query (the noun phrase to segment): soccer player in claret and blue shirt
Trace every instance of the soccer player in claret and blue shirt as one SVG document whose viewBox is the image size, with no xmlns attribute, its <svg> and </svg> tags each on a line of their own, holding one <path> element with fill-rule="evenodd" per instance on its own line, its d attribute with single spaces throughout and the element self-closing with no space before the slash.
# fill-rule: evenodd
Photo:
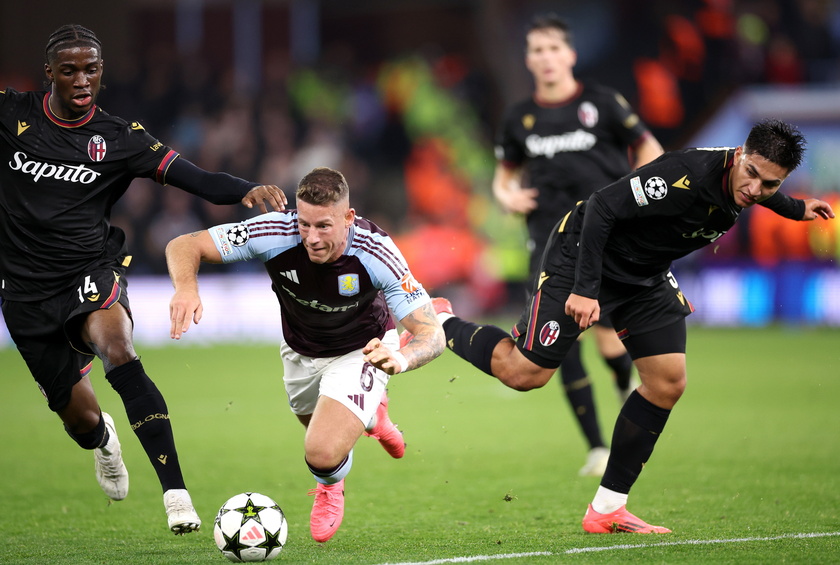
<svg viewBox="0 0 840 565">
<path fill-rule="evenodd" d="M 449 301 L 436 303 L 449 347 L 458 355 L 515 390 L 529 390 L 545 385 L 579 335 L 604 315 L 610 315 L 637 369 L 642 384 L 626 400 L 615 423 L 609 460 L 596 493 L 583 518 L 583 530 L 593 533 L 669 533 L 671 529 L 648 524 L 625 509 L 629 492 L 650 457 L 672 411 L 686 387 L 686 320 L 693 308 L 670 271 L 671 262 L 718 240 L 733 226 L 743 210 L 758 203 L 787 218 L 805 221 L 836 216 L 828 203 L 817 199 L 798 200 L 779 192 L 780 185 L 802 161 L 805 139 L 795 127 L 771 118 L 753 126 L 743 146 L 674 150 L 599 190 L 561 219 L 551 234 L 530 303 L 510 335 L 498 327 L 473 323 L 454 316 Z"/>
<path fill-rule="evenodd" d="M 211 173 L 198 168 L 146 132 L 142 126 L 109 115 L 96 105 L 104 69 L 101 43 L 93 32 L 79 25 L 65 25 L 50 35 L 45 50 L 45 71 L 49 87 L 45 92 L 18 92 L 10 88 L 0 92 L 0 294 L 4 319 L 12 338 L 52 410 L 58 414 L 68 434 L 83 448 L 94 450 L 96 475 L 102 489 L 112 500 L 122 500 L 128 494 L 129 480 L 113 418 L 101 410 L 88 375 L 95 355 L 102 361 L 106 379 L 123 400 L 128 419 L 160 480 L 169 528 L 178 535 L 199 529 L 201 522 L 185 487 L 166 403 L 136 354 L 132 336 L 133 321 L 127 293 L 126 273 L 131 259 L 123 230 L 110 224 L 111 209 L 136 177 L 145 177 L 180 188 L 216 204 L 242 203 L 249 208 L 284 210 L 286 198 L 274 185 L 259 185 L 222 173 Z"/>
<path fill-rule="evenodd" d="M 203 310 L 198 290 L 197 272 L 201 262 L 222 263 L 254 259 L 262 260 L 280 304 L 282 327 L 280 351 L 284 370 L 283 379 L 291 410 L 306 428 L 304 444 L 305 461 L 317 484 L 310 522 L 311 535 L 317 542 L 327 542 L 340 527 L 344 510 L 344 480 L 352 466 L 354 445 L 363 433 L 376 438 L 393 458 L 401 458 L 406 450 L 402 435 L 389 418 L 385 388 L 391 375 L 420 367 L 440 355 L 445 347 L 443 331 L 425 289 L 414 279 L 402 255 L 390 237 L 370 221 L 359 216 L 349 204 L 349 187 L 342 173 L 328 168 L 316 168 L 302 178 L 297 189 L 297 209 L 265 214 L 238 224 L 224 224 L 173 239 L 166 248 L 167 262 L 175 290 L 170 306 L 173 339 L 180 339 L 192 322 L 199 323 Z M 415 337 L 411 342 L 400 349 L 393 316 Z"/>
</svg>

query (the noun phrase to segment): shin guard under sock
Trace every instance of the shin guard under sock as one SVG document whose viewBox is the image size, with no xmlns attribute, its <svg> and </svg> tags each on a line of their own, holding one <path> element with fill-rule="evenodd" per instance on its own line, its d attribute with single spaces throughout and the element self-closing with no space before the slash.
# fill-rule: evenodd
<svg viewBox="0 0 840 565">
<path fill-rule="evenodd" d="M 652 453 L 656 443 L 667 422 L 671 410 L 656 407 L 636 391 L 633 391 L 621 410 L 616 423 L 612 439 L 611 454 L 607 468 L 600 484 L 604 487 L 620 493 L 628 493 Z"/>
<path fill-rule="evenodd" d="M 185 485 L 180 467 L 167 407 L 163 396 L 145 372 L 139 359 L 111 369 L 105 376 L 113 388 L 121 397 L 132 428 L 144 449 L 157 474 L 164 492 L 171 489 L 184 489 Z"/>
<path fill-rule="evenodd" d="M 576 341 L 569 350 L 560 367 L 560 372 L 562 384 L 565 393 L 580 427 L 589 445 L 589 449 L 605 446 L 598 421 L 593 396 L 593 389 L 582 364 L 580 342 Z"/>
<path fill-rule="evenodd" d="M 448 347 L 456 354 L 487 374 L 492 376 L 491 361 L 494 348 L 501 340 L 511 337 L 508 333 L 498 327 L 490 325 L 480 325 L 454 317 L 445 321 L 443 325 Z"/>
</svg>

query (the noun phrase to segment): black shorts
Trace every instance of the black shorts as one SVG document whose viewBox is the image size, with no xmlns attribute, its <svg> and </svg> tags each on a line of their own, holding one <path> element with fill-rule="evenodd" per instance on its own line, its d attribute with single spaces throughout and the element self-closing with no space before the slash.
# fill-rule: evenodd
<svg viewBox="0 0 840 565">
<path fill-rule="evenodd" d="M 635 358 L 631 345 L 633 336 L 642 335 L 673 324 L 682 320 L 694 311 L 693 306 L 682 293 L 675 278 L 669 272 L 654 286 L 633 285 L 603 278 L 599 299 L 602 319 L 608 316 L 620 339 L 624 340 L 631 355 Z M 555 368 L 559 366 L 581 331 L 573 318 L 565 314 L 565 305 L 573 284 L 572 276 L 555 274 L 545 280 L 524 311 L 512 332 L 518 348 L 527 359 L 544 368 Z M 675 351 L 684 350 L 685 344 L 681 343 L 668 344 Z"/>
<path fill-rule="evenodd" d="M 108 309 L 118 303 L 122 305 L 131 317 L 124 267 L 109 265 L 95 268 L 81 275 L 72 289 L 45 300 L 32 302 L 2 301 L 2 311 L 9 333 L 46 399 L 51 410 L 59 411 L 69 403 L 72 387 L 90 371 L 94 354 L 82 341 L 79 330 L 87 314 L 99 309 Z"/>
</svg>

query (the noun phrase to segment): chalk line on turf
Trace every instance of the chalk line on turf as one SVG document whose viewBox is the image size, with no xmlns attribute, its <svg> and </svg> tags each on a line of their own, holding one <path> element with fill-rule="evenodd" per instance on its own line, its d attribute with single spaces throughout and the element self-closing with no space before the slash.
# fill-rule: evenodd
<svg viewBox="0 0 840 565">
<path fill-rule="evenodd" d="M 443 558 L 429 561 L 415 562 L 400 562 L 386 563 L 380 565 L 439 565 L 449 563 L 467 563 L 537 556 L 547 556 L 633 549 L 671 546 L 739 543 L 765 541 L 772 541 L 786 539 L 803 539 L 840 536 L 840 532 L 826 532 L 824 533 L 803 533 L 774 536 L 702 540 L 685 540 L 670 542 L 643 544 L 625 544 L 609 546 L 573 548 L 560 552 L 532 552 L 489 555 L 466 556 L 449 558 Z"/>
</svg>

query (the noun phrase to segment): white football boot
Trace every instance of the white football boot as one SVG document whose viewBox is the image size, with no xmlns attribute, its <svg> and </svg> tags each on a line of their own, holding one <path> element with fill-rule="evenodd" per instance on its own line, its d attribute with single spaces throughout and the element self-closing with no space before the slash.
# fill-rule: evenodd
<svg viewBox="0 0 840 565">
<path fill-rule="evenodd" d="M 106 445 L 94 449 L 96 477 L 101 488 L 110 499 L 117 501 L 122 500 L 127 496 L 129 488 L 129 478 L 127 470 L 123 462 L 120 443 L 115 428 L 114 421 L 109 414 L 102 412 L 102 417 L 109 435 L 109 439 Z"/>
<path fill-rule="evenodd" d="M 201 525 L 201 521 L 193 506 L 190 495 L 186 489 L 171 489 L 164 492 L 163 499 L 168 519 L 168 525 L 170 530 L 177 535 L 182 535 L 194 531 L 198 531 Z"/>
</svg>

